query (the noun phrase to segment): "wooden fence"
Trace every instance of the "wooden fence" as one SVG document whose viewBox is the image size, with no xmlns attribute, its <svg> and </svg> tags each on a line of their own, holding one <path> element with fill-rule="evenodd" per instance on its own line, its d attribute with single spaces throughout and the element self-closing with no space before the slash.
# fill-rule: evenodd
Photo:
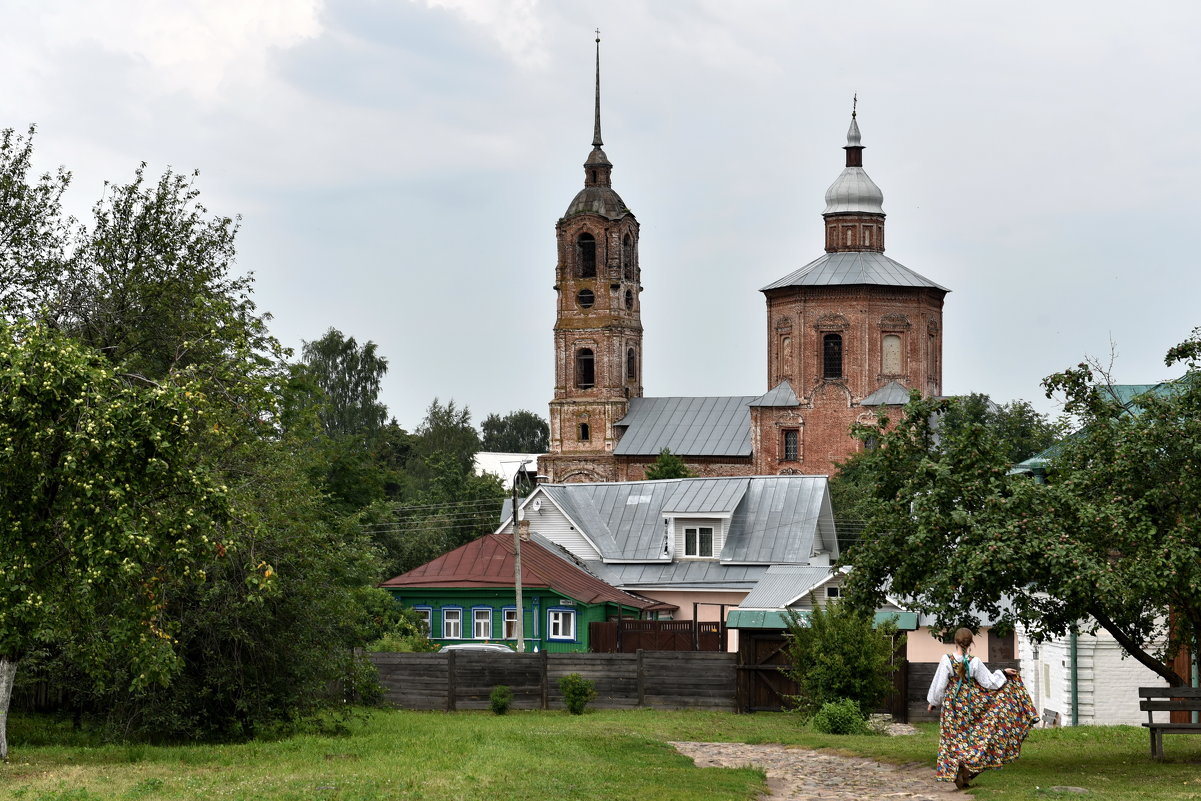
<svg viewBox="0 0 1201 801">
<path fill-rule="evenodd" d="M 726 651 L 727 632 L 722 622 L 676 621 L 658 621 L 623 618 L 617 620 L 589 623 L 589 639 L 591 651 L 599 653 L 635 653 L 640 650 L 647 651 Z"/>
<path fill-rule="evenodd" d="M 633 708 L 637 707 L 735 709 L 735 654 L 721 652 L 643 651 L 633 654 L 579 653 L 535 653 L 517 654 L 453 651 L 446 653 L 366 653 L 367 658 L 377 667 L 387 702 L 410 710 L 459 710 L 487 709 L 493 687 L 506 684 L 513 692 L 513 709 L 548 709 L 564 707 L 557 681 L 573 672 L 594 683 L 599 695 L 590 705 L 596 708 Z"/>
</svg>

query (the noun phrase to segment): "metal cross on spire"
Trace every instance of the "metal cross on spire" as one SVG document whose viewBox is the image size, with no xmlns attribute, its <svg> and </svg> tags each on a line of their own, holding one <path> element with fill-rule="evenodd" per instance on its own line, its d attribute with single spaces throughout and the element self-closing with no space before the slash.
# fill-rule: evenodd
<svg viewBox="0 0 1201 801">
<path fill-rule="evenodd" d="M 593 147 L 599 147 L 603 145 L 601 134 L 600 109 L 600 76 L 599 53 L 600 34 L 599 27 L 596 31 L 596 83 L 595 106 L 594 135 Z"/>
<path fill-rule="evenodd" d="M 853 105 L 852 118 L 855 119 L 857 112 L 857 92 L 853 94 Z"/>
</svg>

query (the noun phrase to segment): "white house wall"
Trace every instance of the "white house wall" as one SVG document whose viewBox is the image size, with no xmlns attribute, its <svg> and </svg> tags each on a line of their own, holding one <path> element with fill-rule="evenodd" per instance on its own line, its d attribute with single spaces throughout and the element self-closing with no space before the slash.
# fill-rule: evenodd
<svg viewBox="0 0 1201 801">
<path fill-rule="evenodd" d="M 1162 678 L 1132 658 L 1123 659 L 1121 647 L 1107 632 L 1099 631 L 1094 635 L 1080 635 L 1077 639 L 1077 665 L 1078 725 L 1139 725 L 1147 720 L 1146 713 L 1139 710 L 1138 687 L 1168 685 Z M 1046 726 L 1049 711 L 1058 714 L 1058 725 L 1072 725 L 1071 681 L 1071 650 L 1069 637 L 1059 638 L 1035 645 L 1024 631 L 1019 631 L 1017 641 L 1025 683 Z M 1156 720 L 1167 720 L 1167 713 L 1157 713 Z"/>
<path fill-rule="evenodd" d="M 528 505 L 522 510 L 523 519 L 529 520 L 531 531 L 542 536 L 564 548 L 581 559 L 592 560 L 601 559 L 600 555 L 580 532 L 572 527 L 570 522 L 556 506 L 544 499 L 539 511 L 534 511 Z"/>
</svg>

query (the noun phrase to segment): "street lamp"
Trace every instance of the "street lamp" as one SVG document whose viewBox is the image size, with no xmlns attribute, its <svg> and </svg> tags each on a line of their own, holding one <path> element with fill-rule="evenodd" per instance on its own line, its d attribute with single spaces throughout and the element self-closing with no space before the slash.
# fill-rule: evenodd
<svg viewBox="0 0 1201 801">
<path fill-rule="evenodd" d="M 521 567 L 521 542 L 519 526 L 518 499 L 517 480 L 526 465 L 533 460 L 526 459 L 521 462 L 514 475 L 512 486 L 513 495 L 512 500 L 512 523 L 514 542 L 514 576 L 516 615 L 515 646 L 518 653 L 524 653 L 524 621 Z"/>
</svg>

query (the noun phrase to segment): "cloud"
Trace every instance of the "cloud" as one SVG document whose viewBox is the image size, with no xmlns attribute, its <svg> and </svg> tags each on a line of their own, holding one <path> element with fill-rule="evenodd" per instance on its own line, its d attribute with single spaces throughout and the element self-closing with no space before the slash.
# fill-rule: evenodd
<svg viewBox="0 0 1201 801">
<path fill-rule="evenodd" d="M 537 0 L 411 0 L 427 7 L 447 10 L 471 23 L 488 30 L 489 34 L 509 57 L 524 68 L 537 69 L 545 68 L 549 62 L 549 55 L 544 45 L 544 28 L 539 13 Z"/>
</svg>

